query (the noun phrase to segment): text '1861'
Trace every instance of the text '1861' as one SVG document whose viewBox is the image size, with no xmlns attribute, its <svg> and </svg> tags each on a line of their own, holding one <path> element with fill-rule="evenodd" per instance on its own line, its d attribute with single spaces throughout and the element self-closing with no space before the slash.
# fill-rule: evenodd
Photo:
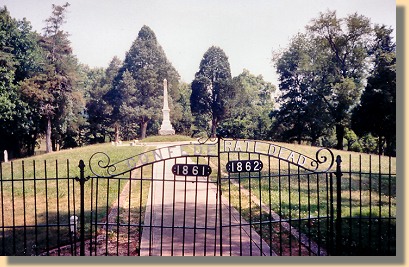
<svg viewBox="0 0 409 267">
<path fill-rule="evenodd" d="M 210 166 L 209 165 L 191 164 L 174 164 L 172 168 L 172 172 L 174 175 L 185 176 L 208 176 L 210 175 L 212 171 Z"/>
</svg>

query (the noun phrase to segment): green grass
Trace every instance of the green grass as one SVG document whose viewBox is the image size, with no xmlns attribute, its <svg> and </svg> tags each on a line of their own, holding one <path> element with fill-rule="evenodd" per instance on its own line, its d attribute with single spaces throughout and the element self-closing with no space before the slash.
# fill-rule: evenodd
<svg viewBox="0 0 409 267">
<path fill-rule="evenodd" d="M 243 218 L 254 223 L 254 228 L 265 237 L 267 244 L 271 238 L 276 240 L 283 235 L 287 237 L 286 233 L 277 229 L 277 223 L 271 225 L 267 223 L 260 225 L 259 221 L 268 220 L 269 211 L 261 211 L 260 202 L 268 206 L 270 210 L 280 215 L 282 220 L 292 220 L 292 225 L 322 245 L 332 247 L 334 234 L 331 230 L 325 217 L 330 216 L 330 175 L 326 173 L 311 173 L 300 168 L 295 165 L 266 156 L 254 154 L 234 152 L 222 155 L 220 164 L 224 167 L 228 160 L 259 159 L 265 164 L 261 173 L 254 173 L 228 174 L 226 170 L 222 168 L 222 187 L 224 194 L 235 208 L 242 211 Z M 386 220 L 380 218 L 396 217 L 396 158 L 333 150 L 334 156 L 340 155 L 342 159 L 341 198 L 342 225 L 343 255 L 393 255 L 394 249 L 396 223 L 394 219 Z M 315 159 L 318 148 L 288 144 L 274 143 Z M 289 248 L 275 247 L 275 251 L 283 251 L 284 255 L 289 255 Z M 303 252 L 297 246 L 292 248 L 292 256 Z M 243 192 L 249 192 L 259 200 L 251 200 Z M 336 200 L 335 189 L 337 178 L 333 175 L 334 200 Z M 336 171 L 336 163 L 330 170 Z M 312 219 L 317 217 L 323 217 L 323 219 Z M 388 251 L 389 245 L 393 250 Z M 214 167 L 218 163 L 213 161 Z"/>
<path fill-rule="evenodd" d="M 51 153 L 1 164 L 1 186 L 0 213 L 3 226 L 19 225 L 23 228 L 0 230 L 0 254 L 15 254 L 24 255 L 37 253 L 70 241 L 68 237 L 68 227 L 51 226 L 56 223 L 67 224 L 70 215 L 79 213 L 79 183 L 70 179 L 79 176 L 78 162 L 82 158 L 87 166 L 90 157 L 97 152 L 103 152 L 110 156 L 110 164 L 152 149 L 155 142 L 196 141 L 192 138 L 181 136 L 152 136 L 139 142 L 148 145 L 130 146 L 125 141 L 123 146 L 114 146 L 110 144 L 102 144 Z M 230 174 L 230 181 L 224 180 L 222 184 L 225 197 L 229 196 L 232 206 L 241 211 L 244 219 L 255 222 L 255 229 L 263 234 L 268 244 L 271 238 L 283 244 L 288 243 L 289 236 L 276 224 L 264 224 L 260 227 L 259 220 L 269 220 L 269 214 L 261 210 L 259 201 L 252 201 L 243 194 L 244 190 L 259 198 L 283 219 L 292 219 L 294 226 L 322 244 L 330 244 L 333 233 L 329 233 L 329 226 L 326 220 L 311 219 L 298 223 L 300 218 L 328 216 L 328 182 L 329 176 L 322 174 L 308 174 L 294 165 L 261 155 L 233 152 L 228 155 L 224 153 L 220 158 L 223 177 L 228 177 L 225 167 L 228 160 L 250 158 L 263 160 L 264 167 L 261 173 L 253 173 L 253 179 L 244 174 Z M 346 218 L 343 222 L 343 242 L 346 255 L 353 254 L 354 250 L 385 254 L 382 248 L 376 248 L 380 241 L 394 242 L 386 235 L 391 232 L 395 236 L 395 221 L 378 220 L 378 217 L 396 217 L 396 158 L 391 158 L 352 152 L 332 150 L 335 156 L 340 155 L 342 159 L 342 216 Z M 86 225 L 87 233 L 91 226 L 91 221 L 103 222 L 112 205 L 131 178 L 128 172 L 113 179 L 93 178 L 85 183 L 86 217 Z M 135 170 L 131 184 L 131 198 L 125 199 L 125 205 L 120 207 L 119 220 L 123 223 L 137 224 L 141 222 L 150 183 L 139 178 L 152 176 L 152 167 L 148 166 Z M 294 144 L 274 143 L 315 159 L 318 148 Z M 211 179 L 216 179 L 217 171 L 217 160 L 213 158 Z M 127 165 L 122 163 L 115 172 L 127 171 Z M 88 166 L 85 169 L 85 176 L 92 176 Z M 35 228 L 29 226 L 39 223 L 45 227 Z M 199 162 L 206 163 L 205 159 L 199 157 Z M 37 236 L 37 242 L 32 241 L 33 236 Z M 274 247 L 276 252 L 284 248 Z M 362 231 L 356 231 L 358 224 Z M 293 254 L 297 254 L 296 244 Z M 237 187 L 238 182 L 243 189 Z M 124 235 L 120 230 L 118 235 Z M 362 219 L 349 219 L 350 217 Z M 334 165 L 331 170 L 336 170 Z"/>
<path fill-rule="evenodd" d="M 82 158 L 87 166 L 89 159 L 94 153 L 102 151 L 110 156 L 111 163 L 136 155 L 154 147 L 142 146 L 114 146 L 109 143 L 96 145 L 50 153 L 28 158 L 15 160 L 10 163 L 1 163 L 1 188 L 0 217 L 5 231 L 0 231 L 1 246 L 0 253 L 8 255 L 27 255 L 36 254 L 54 247 L 71 241 L 69 237 L 68 226 L 53 226 L 57 224 L 68 224 L 70 216 L 74 214 L 79 215 L 79 202 L 80 190 L 79 183 L 71 178 L 79 176 L 78 162 Z M 129 180 L 130 174 L 126 173 L 114 179 L 94 178 L 85 183 L 86 223 L 86 230 L 90 229 L 90 220 L 100 222 L 107 215 L 111 206 L 117 199 L 122 190 Z M 141 180 L 132 182 L 133 201 L 128 204 L 143 210 L 143 205 L 139 205 L 140 198 L 136 189 L 146 190 L 150 186 L 148 181 L 141 184 Z M 89 167 L 85 167 L 85 176 L 91 175 Z M 147 193 L 143 192 L 142 202 L 147 197 Z M 8 230 L 13 225 L 22 227 Z M 144 174 L 152 172 L 145 167 Z M 140 177 L 140 173 L 136 172 L 132 175 Z M 31 227 L 35 225 L 44 225 L 41 227 Z"/>
<path fill-rule="evenodd" d="M 171 135 L 167 136 L 150 136 L 142 140 L 139 141 L 143 143 L 152 142 L 168 142 L 187 141 L 197 141 L 195 140 L 197 139 L 186 136 L 180 135 Z"/>
</svg>

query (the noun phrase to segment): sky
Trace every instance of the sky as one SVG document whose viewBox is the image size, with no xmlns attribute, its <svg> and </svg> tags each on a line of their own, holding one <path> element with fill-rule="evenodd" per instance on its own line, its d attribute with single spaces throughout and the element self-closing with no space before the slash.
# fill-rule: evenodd
<svg viewBox="0 0 409 267">
<path fill-rule="evenodd" d="M 69 1 L 70 4 L 63 29 L 69 33 L 73 52 L 81 63 L 94 67 L 106 67 L 115 55 L 122 61 L 143 25 L 149 26 L 154 32 L 167 57 L 180 74 L 182 81 L 190 83 L 198 70 L 203 54 L 213 45 L 222 48 L 229 59 L 232 75 L 237 77 L 245 68 L 255 75 L 262 75 L 265 80 L 278 85 L 275 69 L 271 60 L 273 52 L 287 47 L 291 38 L 299 32 L 305 32 L 305 26 L 321 12 L 336 10 L 339 19 L 356 12 L 369 18 L 372 23 L 385 24 L 396 31 L 396 0 L 246 0 L 75 0 L 0 0 L 0 6 L 6 6 L 13 18 L 20 19 L 25 18 L 30 21 L 35 31 L 41 33 L 45 25 L 44 20 L 51 16 L 52 4 L 62 5 Z"/>
</svg>

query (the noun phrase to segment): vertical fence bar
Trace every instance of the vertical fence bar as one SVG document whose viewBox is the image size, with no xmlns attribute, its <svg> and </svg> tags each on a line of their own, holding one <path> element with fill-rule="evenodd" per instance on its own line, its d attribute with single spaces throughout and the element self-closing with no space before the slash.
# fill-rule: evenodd
<svg viewBox="0 0 409 267">
<path fill-rule="evenodd" d="M 5 248 L 5 237 L 4 212 L 4 198 L 3 179 L 3 174 L 2 165 L 0 161 L 0 178 L 1 196 L 1 212 L 2 230 L 2 248 L 1 246 L 2 251 L 0 255 L 6 255 Z"/>
<path fill-rule="evenodd" d="M 127 230 L 128 228 L 127 236 L 128 240 L 127 241 L 127 256 L 130 256 L 130 240 L 131 230 L 130 226 L 131 222 L 131 212 L 132 206 L 131 208 L 132 202 L 131 204 L 132 194 L 132 177 L 133 173 L 131 170 L 129 173 L 129 179 L 128 198 L 128 221 Z M 139 193 L 142 194 L 142 191 Z"/>
<path fill-rule="evenodd" d="M 196 256 L 196 242 L 197 224 L 197 206 L 198 198 L 197 200 L 198 188 L 198 175 L 196 175 L 195 178 L 195 191 L 194 210 L 194 215 L 193 234 L 193 256 Z M 199 157 L 196 157 L 196 164 L 199 164 Z"/>
<path fill-rule="evenodd" d="M 320 176 L 317 172 L 316 176 L 317 182 L 317 215 L 318 221 L 317 219 L 317 224 L 318 234 L 317 232 L 318 240 L 318 252 L 322 251 L 321 250 L 321 226 L 320 221 L 321 223 L 320 214 L 321 207 L 320 194 L 320 184 L 319 180 Z"/>
<path fill-rule="evenodd" d="M 80 184 L 80 256 L 85 256 L 85 217 L 84 219 L 85 213 L 85 185 L 85 181 L 84 173 L 85 165 L 83 160 L 80 160 L 78 167 L 80 168 L 80 176 L 79 180 Z"/>
<path fill-rule="evenodd" d="M 12 195 L 12 216 L 13 234 L 13 255 L 16 255 L 16 235 L 15 218 L 15 210 L 14 185 L 14 165 L 12 161 L 11 164 L 11 177 Z"/>
<path fill-rule="evenodd" d="M 282 221 L 283 214 L 282 207 L 282 195 L 281 172 L 281 160 L 278 160 L 278 193 L 279 211 L 279 245 L 280 251 L 279 256 L 283 255 L 282 228 L 283 230 Z"/>
<path fill-rule="evenodd" d="M 261 171 L 258 172 L 259 188 L 259 229 L 260 233 L 259 236 L 260 252 L 260 256 L 264 255 L 263 254 L 263 238 L 262 240 L 263 232 L 263 226 L 262 213 L 263 215 L 262 206 L 262 191 L 261 182 L 262 178 L 261 175 Z M 258 154 L 258 159 L 260 162 L 260 154 Z M 250 153 L 249 154 L 250 156 Z"/>
<path fill-rule="evenodd" d="M 165 184 L 166 164 L 166 160 L 163 161 L 162 176 L 162 190 L 161 211 L 161 220 L 160 239 L 160 245 L 161 243 L 160 250 L 160 256 L 164 255 L 163 254 L 163 238 L 164 218 L 163 213 L 164 215 L 165 196 Z M 159 179 L 159 177 L 156 178 Z"/>
<path fill-rule="evenodd" d="M 232 254 L 232 232 L 231 225 L 232 219 L 231 208 L 228 209 L 229 213 L 229 249 L 230 257 Z M 229 178 L 228 180 L 228 204 L 230 208 L 231 206 L 231 183 Z"/>
<path fill-rule="evenodd" d="M 59 181 L 58 166 L 58 162 L 57 160 L 55 161 L 56 167 L 55 165 L 56 177 L 55 175 L 56 183 L 56 196 L 57 218 L 57 242 L 58 252 L 58 256 L 60 256 L 61 252 L 60 245 L 61 241 L 60 240 L 60 222 L 59 197 Z"/>
<path fill-rule="evenodd" d="M 118 186 L 117 189 L 117 212 L 115 220 L 116 222 L 116 255 L 119 256 L 119 246 L 120 228 L 120 202 L 121 186 L 120 188 L 121 182 L 121 177 L 120 177 L 116 179 L 117 181 Z"/>
<path fill-rule="evenodd" d="M 268 178 L 268 194 L 268 199 L 269 205 L 268 203 L 269 211 L 269 236 L 268 234 L 269 240 L 269 245 L 270 249 L 269 251 L 269 255 L 272 256 L 272 242 L 273 238 L 272 233 L 272 221 L 271 223 L 272 217 L 272 211 L 271 192 L 271 162 L 270 157 L 266 157 L 268 158 L 268 169 L 269 173 Z M 281 218 L 281 215 L 280 216 Z"/>
<path fill-rule="evenodd" d="M 358 235 L 359 239 L 359 243 L 358 245 L 359 249 L 362 249 L 362 155 L 359 155 L 359 225 L 360 225 L 359 229 L 359 233 Z"/>
<path fill-rule="evenodd" d="M 337 166 L 336 169 L 336 211 L 337 209 L 336 216 L 336 248 L 337 254 L 340 254 L 342 243 L 342 232 L 341 234 L 342 228 L 342 221 L 341 217 L 342 213 L 341 208 L 341 179 L 342 175 L 341 166 L 342 159 L 341 161 L 341 156 L 338 155 L 336 159 Z"/>
<path fill-rule="evenodd" d="M 352 230 L 353 226 L 352 221 L 352 208 L 353 210 L 352 201 L 352 156 L 350 153 L 349 158 L 349 242 L 351 246 L 353 239 Z"/>
<path fill-rule="evenodd" d="M 379 163 L 378 169 L 379 171 L 378 176 L 379 174 L 378 185 L 378 193 L 379 199 L 378 203 L 379 207 L 379 217 L 378 224 L 379 222 L 378 231 L 378 246 L 375 246 L 380 250 L 377 252 L 381 252 L 382 250 L 382 241 L 381 243 L 382 237 L 382 202 L 381 198 L 382 194 L 382 189 L 381 187 L 382 183 L 382 179 L 381 160 L 381 155 L 379 155 Z"/>
<path fill-rule="evenodd" d="M 242 235 L 243 237 L 242 228 L 242 211 L 242 192 L 241 187 L 242 189 L 241 182 L 241 175 L 242 174 L 238 173 L 238 182 L 239 200 L 239 224 L 240 230 L 239 228 L 240 240 L 240 256 L 244 255 L 243 254 L 243 240 Z M 228 161 L 230 161 L 230 153 L 228 153 Z M 240 155 L 238 152 L 238 160 L 240 160 Z M 229 172 L 229 176 L 230 178 L 230 174 Z"/>
<path fill-rule="evenodd" d="M 183 207 L 184 205 L 183 212 L 183 229 L 182 236 L 183 234 L 182 243 L 182 256 L 184 256 L 185 252 L 185 247 L 186 229 L 186 220 L 187 202 L 187 193 L 186 195 L 187 189 L 187 178 L 185 175 L 184 184 L 184 192 Z M 187 164 L 187 156 L 185 159 L 185 164 Z"/>
<path fill-rule="evenodd" d="M 105 254 L 107 257 L 109 253 L 108 249 L 109 237 L 110 228 L 109 221 L 109 216 L 110 201 L 109 203 L 110 195 L 109 193 L 110 189 L 110 183 L 111 179 L 110 178 L 106 178 L 106 196 L 105 219 Z"/>
<path fill-rule="evenodd" d="M 77 214 L 76 195 L 77 197 L 76 190 L 76 186 L 74 180 L 72 183 L 72 196 L 73 214 L 75 216 L 77 216 L 78 212 Z M 77 240 L 78 242 L 77 231 L 74 236 L 74 255 L 77 256 Z M 76 181 L 79 181 L 78 177 L 77 179 L 76 177 Z"/>
<path fill-rule="evenodd" d="M 253 241 L 252 232 L 253 224 L 253 220 L 252 197 L 252 179 L 250 176 L 248 179 L 249 184 L 248 186 L 249 190 L 248 194 L 249 204 L 249 228 L 250 246 L 250 256 L 253 256 L 253 244 L 252 239 Z"/>
<path fill-rule="evenodd" d="M 25 185 L 25 168 L 24 161 L 22 161 L 22 184 L 23 202 L 23 210 L 24 222 L 23 230 L 24 228 L 23 239 L 24 246 L 23 249 L 23 254 L 26 255 L 27 253 L 27 228 L 26 208 L 26 204 Z"/>
<path fill-rule="evenodd" d="M 334 235 L 333 237 L 334 229 L 334 217 L 335 219 L 334 211 L 333 188 L 333 174 L 331 171 L 330 175 L 329 186 L 329 209 L 330 219 L 328 225 L 329 223 L 329 236 L 331 253 L 334 255 L 337 255 L 337 253 L 334 247 Z"/>
<path fill-rule="evenodd" d="M 93 246 L 92 237 L 94 229 L 93 223 L 94 209 L 93 198 L 94 200 L 94 180 L 91 180 L 91 184 L 90 189 L 91 187 L 90 198 L 90 216 L 89 220 L 90 228 L 90 237 L 89 248 L 90 256 L 92 256 Z M 95 241 L 95 256 L 96 254 L 97 248 L 97 244 Z M 97 231 L 97 226 L 95 223 L 95 234 Z M 96 237 L 96 234 L 95 235 Z"/>
<path fill-rule="evenodd" d="M 301 256 L 301 218 L 301 183 L 300 168 L 298 165 L 297 169 L 298 195 L 298 235 L 298 244 L 299 256 Z"/>
<path fill-rule="evenodd" d="M 175 255 L 174 254 L 174 245 L 175 227 L 175 216 L 176 198 L 176 175 L 173 175 L 173 183 L 172 202 L 172 227 L 171 232 L 172 230 L 171 252 L 171 256 Z M 175 165 L 177 161 L 175 157 L 174 162 Z M 205 236 L 205 240 L 206 242 L 206 238 Z"/>
<path fill-rule="evenodd" d="M 150 200 L 150 211 L 151 217 L 150 215 L 149 230 L 149 256 L 153 255 L 152 254 L 152 245 L 153 237 L 152 239 L 153 233 L 153 194 Z M 152 164 L 151 171 L 151 186 L 150 186 L 152 194 L 154 193 L 154 171 L 155 166 L 153 165 Z M 172 242 L 173 244 L 173 239 Z M 142 172 L 142 169 L 141 170 Z"/>
<path fill-rule="evenodd" d="M 139 209 L 138 228 L 138 239 L 139 257 L 140 255 L 141 249 L 142 231 L 142 212 L 143 194 L 143 182 L 144 184 L 143 175 L 143 167 L 141 167 L 140 170 L 140 175 L 139 179 L 140 183 L 139 191 L 140 189 L 139 198 Z M 146 205 L 145 207 L 145 213 L 146 211 Z M 144 222 L 145 225 L 148 222 Z M 146 204 L 147 206 L 147 202 L 146 200 Z M 153 164 L 152 167 L 153 169 Z"/>
<path fill-rule="evenodd" d="M 287 164 L 288 184 L 288 206 L 289 230 L 289 248 L 290 256 L 292 256 L 292 235 L 291 231 L 292 227 L 292 216 L 291 197 L 291 174 L 290 163 Z"/>
<path fill-rule="evenodd" d="M 44 161 L 44 174 L 45 180 L 44 178 L 45 188 L 45 195 L 46 205 L 45 209 L 46 215 L 46 243 L 47 255 L 49 255 L 49 249 L 50 251 L 49 242 L 49 215 L 48 210 L 49 212 L 48 203 L 48 180 L 47 163 L 45 159 Z"/>
<path fill-rule="evenodd" d="M 209 175 L 206 179 L 206 190 L 205 209 L 204 228 L 204 256 L 206 256 L 207 252 L 207 239 L 208 215 L 208 210 L 209 192 L 209 187 L 210 177 Z M 207 162 L 208 160 L 207 164 L 210 165 L 210 157 L 208 157 Z M 216 244 L 215 245 L 216 247 Z"/>
<path fill-rule="evenodd" d="M 67 208 L 69 222 L 71 223 L 71 221 L 70 219 L 72 215 L 71 214 L 71 205 L 70 200 L 71 202 L 70 193 L 70 181 L 71 181 L 69 173 L 69 161 L 68 158 L 66 162 L 67 174 L 67 196 L 67 204 L 68 210 Z M 71 234 L 71 224 L 69 228 L 70 230 L 69 238 L 71 246 L 70 247 L 71 256 L 75 255 L 74 254 L 73 247 L 73 235 L 76 235 L 76 229 L 74 226 L 74 230 Z"/>
<path fill-rule="evenodd" d="M 99 212 L 98 214 L 99 204 L 99 180 L 101 179 L 96 179 L 95 186 L 95 219 L 94 224 L 95 222 L 95 233 L 97 233 L 98 229 L 98 220 Z M 95 234 L 94 242 L 95 246 L 96 248 L 97 246 L 97 234 Z M 95 249 L 95 251 L 94 255 L 97 255 L 97 249 Z"/>
<path fill-rule="evenodd" d="M 220 143 L 221 139 L 218 135 L 217 140 L 218 160 L 218 165 L 217 182 L 219 190 L 218 191 L 219 211 L 219 220 L 220 236 L 219 240 L 220 250 L 220 256 L 224 255 L 223 254 L 223 250 L 222 246 L 223 242 L 222 241 L 223 235 L 222 231 L 223 227 L 222 222 L 222 197 L 221 178 L 221 148 Z M 217 216 L 217 209 L 216 211 L 216 218 Z"/>
<path fill-rule="evenodd" d="M 372 157 L 373 156 L 369 155 L 369 221 L 368 240 L 368 244 L 369 248 L 371 248 L 372 238 Z"/>
<path fill-rule="evenodd" d="M 308 226 L 308 236 L 311 236 L 311 227 L 310 227 L 313 221 L 312 219 L 311 221 L 311 199 L 310 194 L 311 196 L 310 185 L 310 174 L 307 174 L 307 195 L 308 201 L 307 205 L 308 215 L 308 222 L 307 220 Z M 311 238 L 308 239 L 308 244 L 309 248 L 310 248 L 311 248 L 311 242 Z M 311 250 L 312 249 L 309 249 L 309 256 L 311 256 Z M 318 251 L 319 253 L 319 250 Z"/>
<path fill-rule="evenodd" d="M 391 204 L 392 195 L 391 186 L 391 158 L 389 155 L 389 159 L 388 178 L 388 236 L 388 251 L 389 255 L 391 251 L 391 215 L 392 217 Z M 393 239 L 396 240 L 396 239 L 397 238 Z M 396 178 L 396 175 L 395 176 Z"/>
<path fill-rule="evenodd" d="M 34 193 L 34 217 L 35 231 L 35 255 L 37 255 L 38 243 L 38 231 L 37 222 L 38 224 L 37 217 L 37 194 L 36 189 L 37 191 L 36 182 L 36 163 L 34 159 L 33 161 L 33 177 L 34 183 L 33 187 Z"/>
</svg>

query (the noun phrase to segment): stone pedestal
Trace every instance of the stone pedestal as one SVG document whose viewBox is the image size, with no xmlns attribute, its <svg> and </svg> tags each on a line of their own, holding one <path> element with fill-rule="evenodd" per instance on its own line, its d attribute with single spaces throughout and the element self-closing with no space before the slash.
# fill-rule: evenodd
<svg viewBox="0 0 409 267">
<path fill-rule="evenodd" d="M 164 102 L 162 111 L 163 113 L 163 119 L 159 133 L 161 135 L 174 135 L 175 133 L 175 131 L 172 126 L 170 120 L 170 110 L 168 106 L 168 98 L 167 85 L 167 81 L 168 80 L 164 79 Z"/>
</svg>

